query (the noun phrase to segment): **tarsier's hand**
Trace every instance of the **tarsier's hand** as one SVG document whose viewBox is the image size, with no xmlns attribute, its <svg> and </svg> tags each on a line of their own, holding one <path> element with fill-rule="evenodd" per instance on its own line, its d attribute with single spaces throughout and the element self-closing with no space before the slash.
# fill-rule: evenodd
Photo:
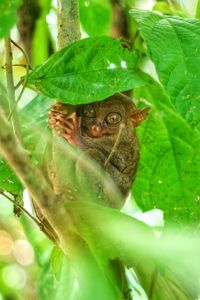
<svg viewBox="0 0 200 300">
<path fill-rule="evenodd" d="M 80 121 L 75 112 L 69 115 L 67 109 L 67 105 L 60 103 L 56 103 L 56 104 L 52 106 L 50 112 L 49 111 L 48 122 L 50 127 L 59 135 L 65 139 L 71 144 L 77 146 L 81 145 L 80 144 Z"/>
</svg>

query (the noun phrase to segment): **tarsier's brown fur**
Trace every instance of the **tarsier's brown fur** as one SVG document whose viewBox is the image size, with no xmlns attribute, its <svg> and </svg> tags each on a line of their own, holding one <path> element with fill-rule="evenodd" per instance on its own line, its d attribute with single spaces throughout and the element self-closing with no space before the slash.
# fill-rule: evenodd
<svg viewBox="0 0 200 300">
<path fill-rule="evenodd" d="M 49 124 L 53 129 L 70 143 L 78 147 L 90 158 L 95 161 L 109 174 L 125 200 L 130 190 L 133 181 L 135 177 L 139 156 L 139 147 L 137 138 L 135 132 L 135 128 L 147 117 L 148 109 L 137 109 L 131 99 L 123 94 L 119 93 L 112 96 L 103 101 L 91 103 L 91 104 L 77 106 L 76 112 L 69 115 L 67 111 L 67 105 L 57 103 L 52 108 L 49 117 Z M 111 206 L 117 207 L 121 207 L 123 203 L 112 203 Z"/>
</svg>

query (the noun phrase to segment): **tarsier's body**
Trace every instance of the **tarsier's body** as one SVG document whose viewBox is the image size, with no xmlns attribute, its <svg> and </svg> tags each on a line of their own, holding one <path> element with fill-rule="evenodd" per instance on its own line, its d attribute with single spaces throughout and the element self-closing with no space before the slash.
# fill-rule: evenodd
<svg viewBox="0 0 200 300">
<path fill-rule="evenodd" d="M 146 117 L 148 110 L 146 109 L 142 110 L 136 109 L 132 101 L 126 96 L 122 94 L 117 94 L 103 101 L 85 105 L 78 106 L 76 112 L 70 115 L 67 114 L 66 106 L 61 104 L 57 104 L 53 106 L 50 113 L 49 122 L 52 128 L 53 128 L 70 143 L 82 149 L 87 156 L 95 161 L 109 174 L 120 191 L 123 197 L 126 198 L 130 189 L 136 173 L 137 165 L 139 158 L 139 148 L 137 139 L 135 133 L 135 127 L 141 123 Z M 111 203 L 111 206 L 118 207 L 122 205 L 122 203 Z"/>
</svg>

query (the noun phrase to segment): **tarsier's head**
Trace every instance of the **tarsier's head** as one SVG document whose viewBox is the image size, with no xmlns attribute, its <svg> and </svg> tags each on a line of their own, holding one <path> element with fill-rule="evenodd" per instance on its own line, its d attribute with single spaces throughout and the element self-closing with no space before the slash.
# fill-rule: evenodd
<svg viewBox="0 0 200 300">
<path fill-rule="evenodd" d="M 82 135 L 86 135 L 92 138 L 99 138 L 108 135 L 113 135 L 118 134 L 120 126 L 128 126 L 133 128 L 139 125 L 146 117 L 148 113 L 148 109 L 137 109 L 131 99 L 123 94 L 119 93 L 106 99 L 106 100 L 85 105 L 81 105 L 78 110 L 78 116 L 81 117 L 81 129 Z"/>
</svg>

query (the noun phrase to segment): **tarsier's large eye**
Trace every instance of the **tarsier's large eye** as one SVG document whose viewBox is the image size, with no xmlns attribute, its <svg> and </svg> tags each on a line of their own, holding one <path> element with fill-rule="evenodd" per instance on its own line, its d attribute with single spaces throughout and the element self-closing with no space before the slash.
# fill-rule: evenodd
<svg viewBox="0 0 200 300">
<path fill-rule="evenodd" d="M 109 113 L 106 118 L 106 122 L 109 124 L 113 124 L 114 125 L 118 123 L 122 120 L 122 118 L 120 114 L 115 112 L 111 112 L 113 113 Z"/>
<path fill-rule="evenodd" d="M 82 112 L 83 116 L 87 117 L 88 118 L 93 118 L 97 115 L 96 114 L 95 110 L 92 105 L 87 105 L 83 107 Z"/>
</svg>

